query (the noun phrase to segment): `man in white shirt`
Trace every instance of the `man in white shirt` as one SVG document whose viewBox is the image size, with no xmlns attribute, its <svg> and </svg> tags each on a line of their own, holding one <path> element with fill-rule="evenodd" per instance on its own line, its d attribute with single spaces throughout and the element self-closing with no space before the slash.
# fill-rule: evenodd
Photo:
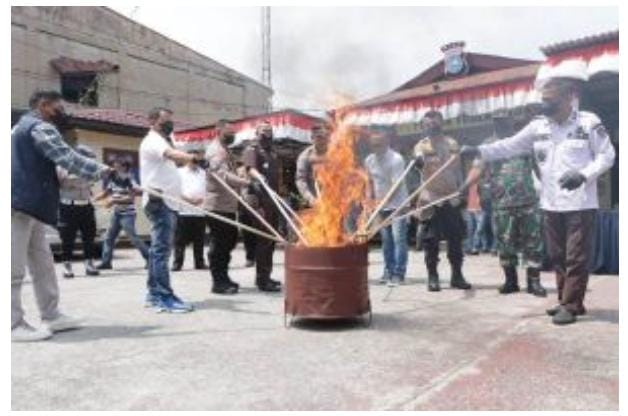
<svg viewBox="0 0 628 416">
<path fill-rule="evenodd" d="M 378 132 L 371 137 L 370 144 L 373 152 L 365 160 L 364 165 L 369 175 L 372 197 L 377 200 L 382 200 L 399 178 L 405 173 L 405 163 L 403 157 L 391 149 L 389 143 L 389 138 L 382 133 Z M 383 254 L 385 263 L 384 273 L 380 280 L 381 284 L 387 284 L 392 287 L 404 282 L 406 272 L 408 255 L 407 238 L 407 219 L 397 219 L 389 226 L 382 229 L 381 233 Z M 408 197 L 406 186 L 403 182 L 380 212 L 381 221 L 385 219 Z"/>
<path fill-rule="evenodd" d="M 542 116 L 535 118 L 524 128 L 513 136 L 494 143 L 477 147 L 465 146 L 461 152 L 466 155 L 478 155 L 488 162 L 533 153 L 539 168 L 541 185 L 540 206 L 544 214 L 544 231 L 550 257 L 556 272 L 559 305 L 546 311 L 556 325 L 574 323 L 577 315 L 587 313 L 583 303 L 588 280 L 588 267 L 591 248 L 593 222 L 598 205 L 597 192 L 597 178 L 614 164 L 615 152 L 605 129 L 596 115 L 588 112 L 575 110 L 572 105 L 578 95 L 579 81 L 587 79 L 583 68 L 562 66 L 562 73 L 558 67 L 554 75 L 542 88 Z"/>
<path fill-rule="evenodd" d="M 207 269 L 203 256 L 204 241 L 206 225 L 206 220 L 204 214 L 192 208 L 185 207 L 181 207 L 178 212 L 176 229 L 175 233 L 173 271 L 180 271 L 183 265 L 185 254 L 185 249 L 188 243 L 192 243 L 195 269 Z M 183 199 L 195 205 L 200 205 L 204 202 L 206 183 L 206 174 L 204 170 L 200 168 L 196 162 L 189 162 L 188 164 L 178 169 L 181 182 L 181 195 Z M 198 151 L 190 151 L 190 153 L 201 155 Z"/>
<path fill-rule="evenodd" d="M 179 208 L 174 202 L 144 193 L 143 198 L 143 205 L 145 213 L 151 223 L 151 245 L 149 251 L 149 261 L 146 306 L 156 308 L 159 312 L 163 311 L 176 313 L 193 311 L 193 306 L 182 301 L 175 295 L 170 283 L 170 274 L 168 265 L 176 219 L 175 211 Z M 152 189 L 174 197 L 181 197 L 181 185 L 176 163 L 183 164 L 202 159 L 195 155 L 172 148 L 170 137 L 173 130 L 172 110 L 157 107 L 149 112 L 148 117 L 151 127 L 148 133 L 140 145 L 140 180 L 143 187 Z"/>
</svg>

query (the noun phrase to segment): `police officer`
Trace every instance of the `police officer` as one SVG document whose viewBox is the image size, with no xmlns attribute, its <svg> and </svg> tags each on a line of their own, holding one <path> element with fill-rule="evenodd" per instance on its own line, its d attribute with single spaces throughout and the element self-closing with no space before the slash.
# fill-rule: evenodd
<svg viewBox="0 0 628 416">
<path fill-rule="evenodd" d="M 442 239 L 447 241 L 448 257 L 452 271 L 450 283 L 451 288 L 470 289 L 471 285 L 465 280 L 462 273 L 463 253 L 462 246 L 466 227 L 462 215 L 460 198 L 455 198 L 438 205 L 421 211 L 419 215 L 426 265 L 428 273 L 428 291 L 440 291 L 440 286 L 437 266 L 439 259 L 439 243 Z M 428 136 L 419 141 L 414 149 L 415 165 L 422 173 L 423 178 L 429 178 L 435 172 L 453 155 L 459 154 L 459 144 L 452 138 L 444 135 L 442 130 L 443 116 L 439 111 L 432 110 L 425 115 L 421 122 L 421 126 Z M 457 191 L 463 182 L 461 163 L 457 161 L 443 170 L 419 196 L 418 206 L 426 205 L 434 201 Z"/>
<path fill-rule="evenodd" d="M 267 183 L 273 190 L 277 191 L 279 183 L 279 173 L 277 159 L 272 149 L 273 133 L 272 125 L 265 121 L 256 127 L 256 139 L 243 150 L 242 161 L 249 175 L 254 178 L 258 175 L 262 176 Z M 275 241 L 263 238 L 258 238 L 255 247 L 256 283 L 258 290 L 268 292 L 276 292 L 281 291 L 281 282 L 271 279 Z M 276 228 L 278 224 L 278 218 L 276 208 L 272 200 L 259 183 L 254 182 L 250 187 L 250 192 L 256 197 L 258 204 L 255 208 L 272 227 Z M 256 228 L 263 228 L 259 221 L 254 220 Z"/>
<path fill-rule="evenodd" d="M 308 206 L 312 206 L 318 195 L 318 190 L 316 185 L 314 167 L 323 161 L 326 154 L 329 140 L 330 131 L 325 123 L 317 123 L 311 128 L 311 133 L 313 144 L 302 151 L 297 159 L 295 179 L 296 185 L 300 195 L 306 202 Z"/>
<path fill-rule="evenodd" d="M 574 105 L 577 101 L 580 84 L 587 79 L 585 62 L 568 60 L 554 67 L 541 87 L 543 115 L 534 119 L 524 128 L 513 136 L 491 144 L 464 147 L 462 154 L 480 156 L 486 161 L 494 161 L 532 153 L 539 166 L 541 186 L 540 204 L 544 217 L 544 231 L 549 254 L 556 272 L 559 305 L 546 311 L 556 325 L 574 323 L 577 315 L 585 314 L 584 300 L 588 279 L 593 223 L 598 206 L 597 191 L 597 178 L 613 165 L 615 152 L 605 128 L 595 114 L 577 110 Z"/>
<path fill-rule="evenodd" d="M 99 272 L 93 264 L 94 250 L 94 241 L 96 233 L 96 223 L 94 207 L 91 201 L 92 193 L 91 189 L 93 182 L 89 180 L 70 173 L 64 168 L 57 166 L 57 174 L 60 186 L 59 191 L 60 197 L 58 229 L 62 243 L 62 253 L 64 269 L 63 274 L 64 278 L 73 278 L 72 262 L 75 239 L 80 230 L 85 266 L 85 272 L 87 276 L 98 276 Z M 91 159 L 95 159 L 95 154 L 92 149 L 85 145 L 78 145 L 75 150 L 80 154 Z"/>
<path fill-rule="evenodd" d="M 543 298 L 547 294 L 540 282 L 540 269 L 543 257 L 543 243 L 540 212 L 538 208 L 538 199 L 533 181 L 533 160 L 531 156 L 525 155 L 520 157 L 494 162 L 487 165 L 480 159 L 476 159 L 461 192 L 479 179 L 483 172 L 487 172 L 489 193 L 492 204 L 494 230 L 500 262 L 504 270 L 505 282 L 498 290 L 502 295 L 520 291 L 517 273 L 518 253 L 522 252 L 528 264 L 527 271 L 527 292 Z M 514 123 L 506 113 L 498 112 L 493 116 L 494 136 L 486 142 L 490 143 L 514 134 Z"/>
</svg>

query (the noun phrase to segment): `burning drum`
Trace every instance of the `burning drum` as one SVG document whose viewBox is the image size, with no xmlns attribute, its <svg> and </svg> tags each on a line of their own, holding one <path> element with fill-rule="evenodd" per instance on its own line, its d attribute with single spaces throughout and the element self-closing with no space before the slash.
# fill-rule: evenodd
<svg viewBox="0 0 628 416">
<path fill-rule="evenodd" d="M 285 300 L 285 314 L 300 318 L 321 319 L 336 319 L 360 317 L 368 313 L 370 323 L 371 310 L 368 289 L 368 244 L 356 244 L 336 247 L 309 247 L 297 245 L 290 245 L 285 248 L 285 279 L 286 283 Z"/>
</svg>

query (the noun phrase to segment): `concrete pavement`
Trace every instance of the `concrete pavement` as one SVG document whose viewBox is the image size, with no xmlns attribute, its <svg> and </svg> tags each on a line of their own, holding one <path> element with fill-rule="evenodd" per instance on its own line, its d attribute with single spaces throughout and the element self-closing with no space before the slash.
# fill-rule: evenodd
<svg viewBox="0 0 628 416">
<path fill-rule="evenodd" d="M 371 284 L 370 295 L 374 313 L 371 327 L 349 321 L 334 324 L 302 323 L 286 330 L 283 325 L 283 294 L 260 294 L 253 287 L 253 269 L 243 269 L 243 251 L 234 252 L 232 277 L 242 285 L 241 294 L 230 296 L 211 295 L 208 272 L 188 270 L 193 256 L 187 252 L 185 271 L 173 273 L 173 286 L 181 297 L 196 304 L 196 312 L 183 315 L 158 314 L 143 307 L 145 272 L 140 256 L 133 250 L 117 250 L 113 270 L 97 278 L 60 279 L 63 311 L 86 318 L 86 328 L 59 334 L 44 343 L 12 344 L 12 410 L 29 410 L 367 410 L 618 410 L 618 276 L 592 276 L 587 301 L 588 314 L 573 326 L 554 327 L 543 311 L 555 303 L 554 275 L 544 272 L 542 281 L 550 291 L 548 298 L 536 298 L 524 293 L 505 296 L 496 293 L 502 277 L 495 257 L 488 255 L 467 257 L 464 272 L 474 291 L 449 290 L 447 261 L 441 261 L 444 291 L 437 293 L 426 292 L 422 253 L 411 253 L 407 285 L 392 289 Z M 382 271 L 381 252 L 373 248 L 370 255 L 370 278 L 374 284 Z M 38 322 L 31 286 L 26 284 L 23 296 L 28 319 Z M 276 278 L 283 280 L 283 252 L 276 252 Z M 82 272 L 82 266 L 76 263 L 74 271 Z"/>
</svg>

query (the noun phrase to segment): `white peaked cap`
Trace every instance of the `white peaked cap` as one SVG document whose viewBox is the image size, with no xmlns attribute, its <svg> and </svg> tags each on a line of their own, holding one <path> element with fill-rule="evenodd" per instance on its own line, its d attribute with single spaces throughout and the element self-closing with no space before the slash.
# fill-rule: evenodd
<svg viewBox="0 0 628 416">
<path fill-rule="evenodd" d="M 538 69 L 535 85 L 538 88 L 542 88 L 549 80 L 557 78 L 564 78 L 582 81 L 588 81 L 588 76 L 587 63 L 581 59 L 567 59 L 554 66 L 543 65 Z"/>
</svg>

